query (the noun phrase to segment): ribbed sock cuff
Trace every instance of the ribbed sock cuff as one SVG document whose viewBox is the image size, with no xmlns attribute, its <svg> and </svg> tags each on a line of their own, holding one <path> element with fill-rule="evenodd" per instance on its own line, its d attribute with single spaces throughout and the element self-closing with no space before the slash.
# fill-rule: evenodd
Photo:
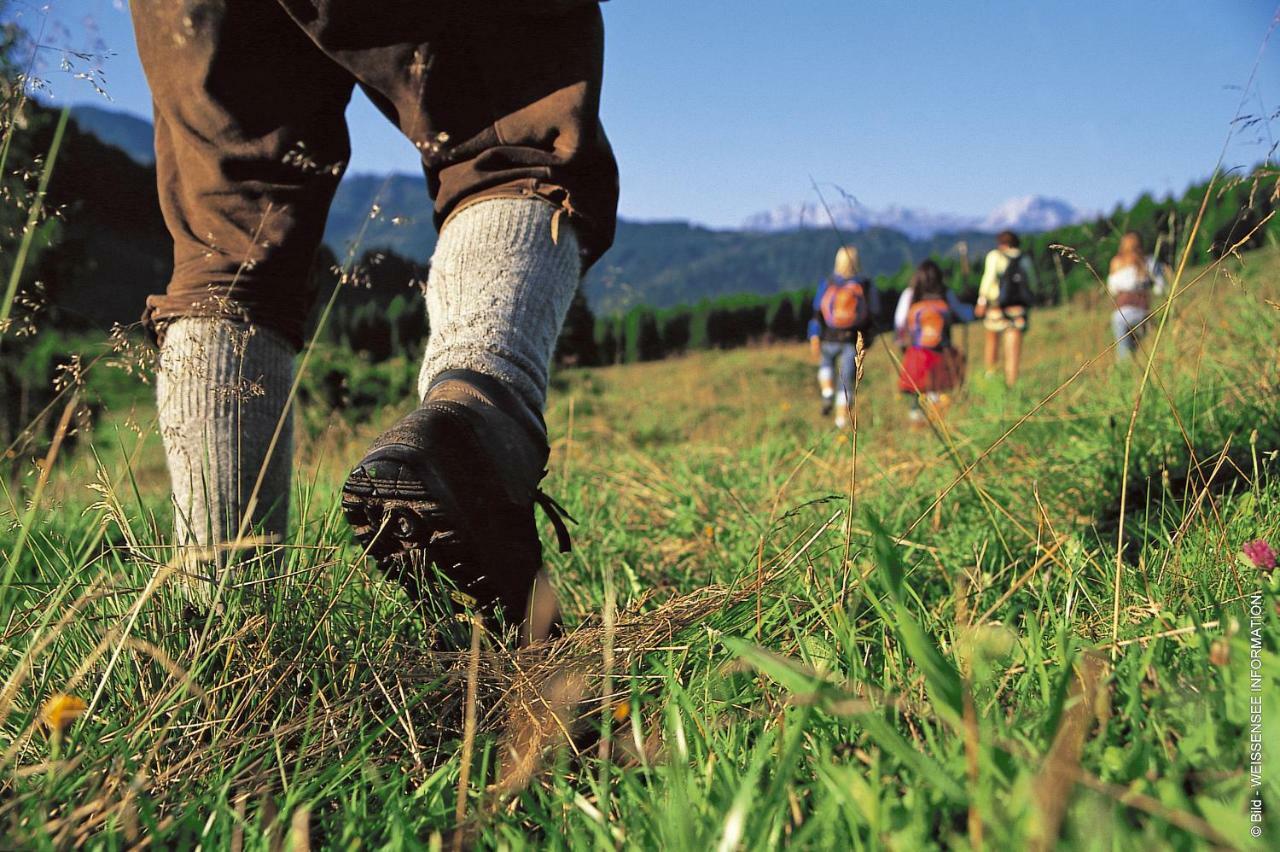
<svg viewBox="0 0 1280 852">
<path fill-rule="evenodd" d="M 419 391 L 423 395 L 436 375 L 450 369 L 471 369 L 505 382 L 533 412 L 540 412 L 545 402 L 549 367 L 561 326 L 581 276 L 578 239 L 567 219 L 555 224 L 559 209 L 541 200 L 496 198 L 473 204 L 456 214 L 442 233 L 433 258 L 426 296 L 431 333 L 419 378 Z"/>
<path fill-rule="evenodd" d="M 160 428 L 173 487 L 176 537 L 180 543 L 208 546 L 234 540 L 264 465 L 266 469 L 254 503 L 253 526 L 265 534 L 283 536 L 287 520 L 292 446 L 292 417 L 290 412 L 268 460 L 268 452 L 293 381 L 294 350 L 282 337 L 262 327 L 218 319 L 186 318 L 173 321 L 166 330 L 157 377 L 157 400 Z"/>
</svg>

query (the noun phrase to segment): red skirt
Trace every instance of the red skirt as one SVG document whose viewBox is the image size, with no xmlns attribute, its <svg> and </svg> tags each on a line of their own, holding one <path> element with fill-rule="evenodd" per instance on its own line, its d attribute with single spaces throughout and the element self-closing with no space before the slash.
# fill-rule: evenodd
<svg viewBox="0 0 1280 852">
<path fill-rule="evenodd" d="M 904 355 L 898 384 L 899 390 L 908 393 L 949 391 L 962 383 L 965 371 L 964 353 L 952 348 L 936 351 L 919 347 L 910 347 Z"/>
</svg>

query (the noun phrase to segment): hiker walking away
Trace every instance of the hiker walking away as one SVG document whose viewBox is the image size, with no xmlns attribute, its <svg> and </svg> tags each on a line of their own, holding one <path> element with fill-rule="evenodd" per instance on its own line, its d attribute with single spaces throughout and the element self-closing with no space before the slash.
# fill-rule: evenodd
<svg viewBox="0 0 1280 852">
<path fill-rule="evenodd" d="M 616 165 L 599 117 L 604 25 L 595 0 L 478 0 L 472 3 L 361 3 L 354 0 L 133 0 L 131 8 L 140 54 L 154 99 L 158 186 L 163 214 L 174 243 L 174 273 L 165 293 L 148 299 L 144 322 L 159 340 L 158 416 L 172 482 L 178 544 L 207 546 L 227 543 L 246 530 L 283 538 L 288 514 L 292 456 L 291 386 L 309 312 L 317 296 L 308 273 L 323 233 L 327 211 L 351 150 L 343 111 L 358 85 L 420 151 L 439 233 L 425 295 L 431 333 L 418 379 L 421 405 L 375 441 L 343 486 L 342 507 L 360 542 L 415 596 L 425 596 L 432 562 L 485 610 L 514 623 L 524 618 L 542 559 L 534 503 L 552 514 L 563 550 L 569 543 L 554 503 L 539 490 L 549 452 L 542 412 L 553 345 L 581 274 L 612 244 L 618 190 Z"/>
<path fill-rule="evenodd" d="M 1117 253 L 1111 261 L 1106 285 L 1116 307 L 1111 319 L 1111 327 L 1117 343 L 1116 355 L 1118 360 L 1125 361 L 1135 352 L 1142 337 L 1147 333 L 1148 327 L 1146 321 L 1150 314 L 1152 295 L 1162 296 L 1167 288 L 1163 265 L 1153 256 L 1149 257 L 1144 252 L 1140 236 L 1131 230 L 1122 236 Z"/>
<path fill-rule="evenodd" d="M 819 365 L 818 378 L 822 399 L 822 416 L 830 416 L 834 408 L 836 428 L 845 428 L 849 421 L 855 393 L 858 342 L 861 337 L 863 347 L 867 346 L 874 319 L 880 309 L 879 293 L 869 278 L 860 274 L 859 252 L 855 246 L 843 246 L 836 252 L 833 274 L 819 284 L 813 305 L 814 311 L 808 330 L 811 350 Z"/>
<path fill-rule="evenodd" d="M 911 280 L 901 293 L 895 307 L 894 321 L 895 339 L 904 353 L 910 346 L 907 328 L 907 320 L 911 306 L 915 300 L 915 283 L 919 267 Z M 972 322 L 974 318 L 974 306 L 962 302 L 954 292 L 944 284 L 946 302 L 950 310 L 953 322 L 960 323 Z"/>
<path fill-rule="evenodd" d="M 984 366 L 988 376 L 994 374 L 1000 359 L 1000 349 L 1003 340 L 1004 375 L 1006 386 L 1013 387 L 1017 382 L 1022 351 L 1023 337 L 1027 330 L 1036 282 L 1034 266 L 1021 251 L 1019 236 L 1007 230 L 996 235 L 997 246 L 986 257 L 974 316 L 982 318 L 985 331 Z"/>
<path fill-rule="evenodd" d="M 903 322 L 906 346 L 899 375 L 898 389 L 909 397 L 909 419 L 914 423 L 923 423 L 925 418 L 919 399 L 923 396 L 935 405 L 945 404 L 947 393 L 962 384 L 964 375 L 964 354 L 952 344 L 951 329 L 957 318 L 940 268 L 933 260 L 926 260 L 914 271 L 909 290 L 913 297 Z"/>
</svg>

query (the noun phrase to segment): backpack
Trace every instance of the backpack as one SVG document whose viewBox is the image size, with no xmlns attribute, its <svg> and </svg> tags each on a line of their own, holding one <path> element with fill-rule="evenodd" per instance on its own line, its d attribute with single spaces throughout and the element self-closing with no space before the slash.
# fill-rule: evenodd
<svg viewBox="0 0 1280 852">
<path fill-rule="evenodd" d="M 826 326 L 831 329 L 844 330 L 858 329 L 866 325 L 869 318 L 869 311 L 866 294 L 862 285 L 854 280 L 838 282 L 830 280 L 824 292 L 820 304 L 821 315 Z"/>
<path fill-rule="evenodd" d="M 911 345 L 918 347 L 934 350 L 941 348 L 947 343 L 947 329 L 949 317 L 949 309 L 944 301 L 931 299 L 913 305 L 908 320 L 907 327 Z"/>
<path fill-rule="evenodd" d="M 1030 279 L 1024 262 L 1026 257 L 1020 253 L 1017 257 L 1010 258 L 1005 270 L 1000 276 L 999 285 L 998 307 L 1005 308 L 1018 306 L 1027 307 L 1031 305 L 1033 298 L 1030 287 Z"/>
</svg>

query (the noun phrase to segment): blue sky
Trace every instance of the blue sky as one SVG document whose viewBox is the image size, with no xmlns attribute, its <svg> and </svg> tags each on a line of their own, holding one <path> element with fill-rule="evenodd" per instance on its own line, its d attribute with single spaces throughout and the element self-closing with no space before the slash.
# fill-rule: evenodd
<svg viewBox="0 0 1280 852">
<path fill-rule="evenodd" d="M 1010 196 L 1038 193 L 1063 198 L 1081 207 L 1107 209 L 1144 191 L 1175 192 L 1213 170 L 1243 98 L 1245 114 L 1274 113 L 1280 103 L 1280 31 L 1259 54 L 1277 10 L 1274 0 L 1183 0 L 950 2 L 883 0 L 612 0 L 604 5 L 608 34 L 604 119 L 623 168 L 622 215 L 642 219 L 676 218 L 733 227 L 749 214 L 786 202 L 811 200 L 810 177 L 840 185 L 871 207 L 899 205 L 962 213 L 982 214 Z M 46 7 L 45 41 L 52 45 L 112 52 L 102 64 L 110 105 L 81 80 L 59 70 L 57 54 L 47 50 L 44 71 L 58 100 L 96 103 L 147 116 L 151 108 L 123 0 L 7 0 L 5 14 L 38 31 Z M 355 151 L 352 172 L 415 171 L 414 150 L 359 96 L 349 114 Z M 1266 156 L 1274 123 L 1232 137 L 1223 162 L 1228 166 L 1253 164 Z"/>
</svg>

